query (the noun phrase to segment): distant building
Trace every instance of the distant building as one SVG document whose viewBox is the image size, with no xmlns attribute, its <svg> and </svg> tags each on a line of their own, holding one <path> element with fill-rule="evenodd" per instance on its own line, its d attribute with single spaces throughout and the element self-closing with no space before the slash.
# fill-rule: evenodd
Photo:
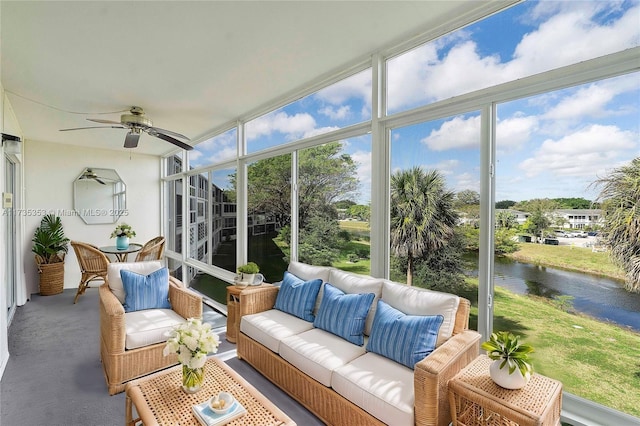
<svg viewBox="0 0 640 426">
<path fill-rule="evenodd" d="M 554 216 L 554 223 L 558 228 L 573 229 L 584 229 L 587 227 L 598 227 L 603 225 L 604 223 L 603 217 L 601 209 L 560 209 L 555 211 L 551 214 Z"/>
</svg>

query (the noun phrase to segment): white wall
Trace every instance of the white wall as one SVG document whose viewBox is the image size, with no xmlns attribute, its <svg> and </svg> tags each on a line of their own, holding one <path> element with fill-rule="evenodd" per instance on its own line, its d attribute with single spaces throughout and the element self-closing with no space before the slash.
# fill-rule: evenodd
<svg viewBox="0 0 640 426">
<path fill-rule="evenodd" d="M 26 237 L 23 242 L 24 265 L 28 295 L 38 292 L 38 276 L 33 255 L 31 251 L 31 239 L 43 213 L 52 210 L 61 217 L 66 235 L 70 239 L 90 243 L 98 246 L 115 245 L 115 240 L 109 238 L 116 224 L 87 225 L 73 211 L 73 183 L 85 167 L 108 168 L 115 169 L 127 186 L 127 205 L 128 215 L 122 217 L 118 223 L 125 222 L 131 225 L 138 235 L 131 242 L 144 242 L 160 234 L 160 157 L 136 154 L 134 150 L 123 149 L 119 151 L 99 150 L 75 146 L 27 140 L 24 145 L 25 201 L 24 210 L 26 214 L 25 223 Z M 81 275 L 73 249 L 70 245 L 65 264 L 65 288 L 77 288 Z"/>
</svg>

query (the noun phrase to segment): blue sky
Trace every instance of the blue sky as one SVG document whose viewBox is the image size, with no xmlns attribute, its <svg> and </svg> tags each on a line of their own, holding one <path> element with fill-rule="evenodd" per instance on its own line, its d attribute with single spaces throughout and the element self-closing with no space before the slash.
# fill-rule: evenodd
<svg viewBox="0 0 640 426">
<path fill-rule="evenodd" d="M 388 62 L 388 110 L 390 114 L 562 66 L 640 45 L 640 1 L 558 1 L 526 2 L 394 58 Z M 542 197 L 581 197 L 593 199 L 598 192 L 588 184 L 612 169 L 628 162 L 640 154 L 640 72 L 629 75 L 498 105 L 496 199 L 521 200 Z M 366 71 L 248 123 L 246 130 L 249 153 L 371 119 L 371 76 Z M 451 190 L 479 189 L 479 112 L 474 111 L 440 120 L 393 130 L 391 145 L 391 171 L 416 165 L 441 170 Z M 192 165 L 209 164 L 235 156 L 235 133 L 231 132 L 198 145 L 190 154 Z M 361 180 L 360 202 L 366 203 L 370 198 L 370 136 L 344 141 L 344 149 L 359 165 L 358 176 Z"/>
</svg>

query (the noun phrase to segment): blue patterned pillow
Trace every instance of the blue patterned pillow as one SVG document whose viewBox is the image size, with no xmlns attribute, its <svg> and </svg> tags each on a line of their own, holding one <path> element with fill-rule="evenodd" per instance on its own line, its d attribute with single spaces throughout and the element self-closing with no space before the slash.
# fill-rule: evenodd
<svg viewBox="0 0 640 426">
<path fill-rule="evenodd" d="M 309 281 L 305 281 L 285 270 L 283 280 L 277 296 L 274 308 L 290 314 L 313 323 L 315 317 L 313 311 L 315 303 L 322 281 L 321 279 L 314 279 Z"/>
<path fill-rule="evenodd" d="M 148 309 L 171 309 L 171 305 L 168 299 L 169 293 L 169 273 L 166 267 L 158 270 L 148 275 L 143 275 L 121 268 L 120 273 L 125 293 L 125 299 L 124 306 L 125 312 L 130 312 Z"/>
<path fill-rule="evenodd" d="M 408 367 L 414 369 L 415 364 L 424 358 L 435 349 L 439 329 L 445 319 L 442 315 L 424 316 L 407 315 L 379 299 L 373 323 L 372 330 L 366 349 L 367 351 L 376 353 L 391 359 Z"/>
<path fill-rule="evenodd" d="M 314 326 L 339 336 L 354 344 L 361 346 L 364 344 L 364 328 L 368 312 L 375 297 L 375 293 L 346 294 L 329 283 L 325 283 L 323 297 L 317 314 L 314 322 Z"/>
</svg>

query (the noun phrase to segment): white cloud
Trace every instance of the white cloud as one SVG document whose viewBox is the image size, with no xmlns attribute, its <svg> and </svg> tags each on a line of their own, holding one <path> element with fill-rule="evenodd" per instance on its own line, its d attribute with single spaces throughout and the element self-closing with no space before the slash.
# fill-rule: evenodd
<svg viewBox="0 0 640 426">
<path fill-rule="evenodd" d="M 537 130 L 538 124 L 538 118 L 534 116 L 526 116 L 520 112 L 511 117 L 503 120 L 498 121 L 496 132 L 497 142 L 501 149 L 505 149 L 508 146 L 513 146 L 517 147 L 521 146 L 528 141 L 533 133 Z"/>
<path fill-rule="evenodd" d="M 371 73 L 369 69 L 359 73 L 340 81 L 317 92 L 314 96 L 323 101 L 335 105 L 340 105 L 354 98 L 360 98 L 366 105 L 370 105 L 371 101 Z"/>
<path fill-rule="evenodd" d="M 640 27 L 638 23 L 639 5 L 629 9 L 623 16 L 616 19 L 612 17 L 605 25 L 599 25 L 593 21 L 595 15 L 610 7 L 603 2 L 560 2 L 566 4 L 561 7 L 557 6 L 534 10 L 533 17 L 548 16 L 551 11 L 555 13 L 539 25 L 537 29 L 525 35 L 515 48 L 512 58 L 501 58 L 495 54 L 483 55 L 479 52 L 492 46 L 482 46 L 480 50 L 475 41 L 468 39 L 466 31 L 443 57 L 439 57 L 439 48 L 448 46 L 448 42 L 438 41 L 427 44 L 389 61 L 389 110 L 393 111 L 450 97 L 536 73 L 592 58 L 634 46 L 640 45 Z M 604 3 L 597 5 L 586 5 L 582 3 Z"/>
<path fill-rule="evenodd" d="M 299 138 L 315 129 L 316 123 L 315 119 L 309 113 L 298 113 L 294 115 L 290 115 L 282 111 L 276 111 L 260 117 L 248 123 L 245 128 L 247 140 L 251 140 L 277 132 L 287 135 L 287 139 L 291 140 Z"/>
<path fill-rule="evenodd" d="M 322 108 L 317 112 L 328 117 L 332 120 L 343 120 L 347 118 L 351 115 L 351 109 L 350 105 L 345 105 L 337 107 L 327 106 Z"/>
<path fill-rule="evenodd" d="M 357 175 L 362 193 L 360 197 L 366 200 L 370 200 L 371 196 L 370 190 L 371 186 L 371 175 L 372 171 L 371 160 L 371 153 L 366 151 L 357 151 L 350 155 L 351 157 L 357 165 Z M 368 193 L 364 192 L 368 191 Z"/>
<path fill-rule="evenodd" d="M 480 144 L 480 115 L 470 117 L 466 118 L 462 116 L 457 116 L 450 120 L 444 122 L 440 128 L 432 130 L 429 135 L 420 141 L 427 145 L 430 150 L 441 151 L 450 149 L 469 148 L 479 148 Z"/>
<path fill-rule="evenodd" d="M 636 149 L 640 135 L 629 131 L 624 131 L 615 126 L 609 125 L 592 125 L 567 135 L 557 141 L 550 139 L 544 141 L 533 157 L 527 159 L 520 163 L 519 167 L 528 177 L 532 177 L 544 174 L 558 176 L 595 176 L 595 172 L 607 166 L 621 157 L 632 155 L 632 151 Z"/>
<path fill-rule="evenodd" d="M 480 190 L 480 182 L 477 174 L 474 174 L 467 172 L 459 174 L 455 178 L 454 187 L 450 189 L 456 192 L 469 189 L 479 192 Z"/>
</svg>

